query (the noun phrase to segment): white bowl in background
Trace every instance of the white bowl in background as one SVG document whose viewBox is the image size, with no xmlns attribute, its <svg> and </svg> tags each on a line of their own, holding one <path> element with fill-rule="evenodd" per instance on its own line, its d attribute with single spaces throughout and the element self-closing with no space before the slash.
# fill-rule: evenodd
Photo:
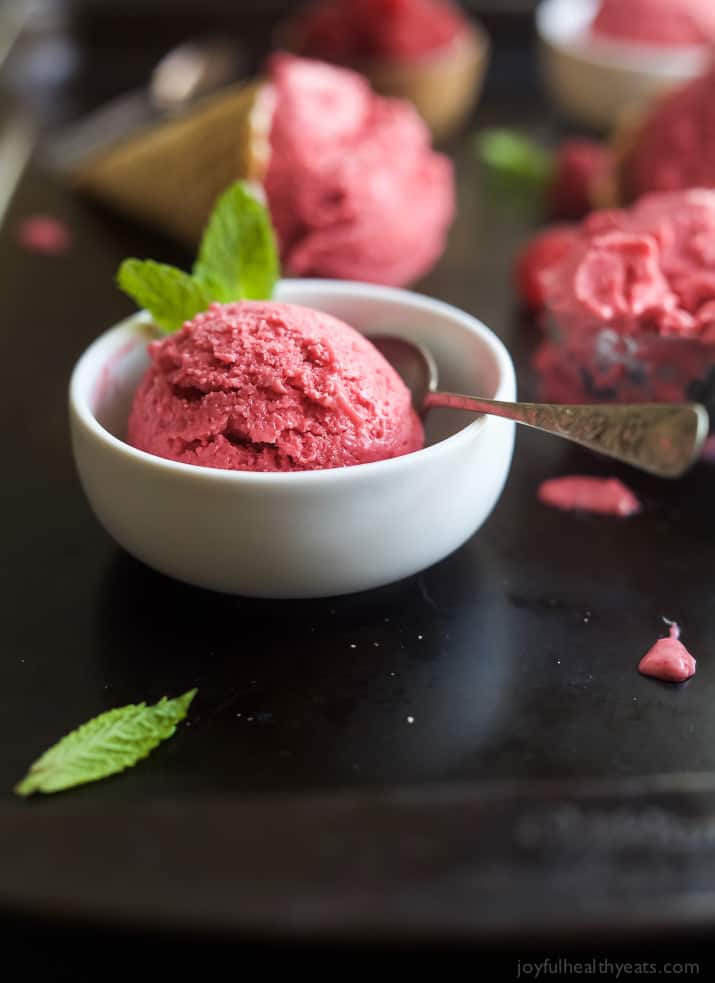
<svg viewBox="0 0 715 983">
<path fill-rule="evenodd" d="M 138 314 L 102 334 L 79 359 L 70 382 L 70 415 L 73 450 L 80 478 L 91 507 L 106 530 L 128 552 L 155 569 L 183 581 L 219 591 L 260 597 L 293 598 L 337 595 L 380 586 L 418 572 L 458 549 L 482 524 L 493 509 L 507 477 L 513 450 L 514 424 L 504 420 L 440 410 L 429 413 L 428 447 L 398 458 L 344 468 L 290 473 L 262 473 L 213 469 L 174 462 L 134 449 L 124 439 L 130 404 L 139 381 L 149 364 L 145 346 L 153 330 L 147 314 Z M 515 399 L 515 371 L 505 347 L 489 329 L 464 311 L 407 291 L 351 282 L 308 280 L 281 281 L 275 299 L 327 311 L 366 334 L 398 333 L 429 345 L 441 369 L 441 387 L 506 400 Z"/>
<path fill-rule="evenodd" d="M 549 92 L 560 109 L 575 121 L 605 130 L 616 123 L 622 112 L 630 106 L 646 102 L 663 90 L 682 83 L 702 73 L 712 53 L 707 46 L 671 46 L 611 40 L 590 35 L 589 29 L 599 5 L 597 0 L 542 0 L 536 11 L 536 22 L 542 71 Z"/>
</svg>

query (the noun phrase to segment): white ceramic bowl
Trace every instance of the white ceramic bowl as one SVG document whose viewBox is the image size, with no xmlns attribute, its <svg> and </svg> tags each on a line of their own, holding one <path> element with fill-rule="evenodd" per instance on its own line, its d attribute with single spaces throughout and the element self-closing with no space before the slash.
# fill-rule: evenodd
<svg viewBox="0 0 715 983">
<path fill-rule="evenodd" d="M 329 596 L 376 587 L 420 571 L 456 550 L 484 523 L 499 497 L 510 466 L 515 425 L 496 418 L 476 418 L 447 410 L 431 411 L 426 449 L 394 459 L 339 469 L 292 473 L 253 473 L 204 468 L 169 461 L 135 449 L 123 441 L 132 396 L 148 364 L 146 342 L 152 330 L 147 316 L 138 314 L 98 337 L 78 361 L 70 383 L 70 412 L 73 449 L 81 481 L 92 508 L 110 535 L 130 553 L 155 569 L 186 582 L 224 592 L 263 597 L 286 598 Z M 405 291 L 357 283 L 309 280 L 281 282 L 276 299 L 327 311 L 367 334 L 395 332 L 428 344 L 438 360 L 443 387 L 508 400 L 516 397 L 513 365 L 503 344 L 483 324 L 454 307 Z"/>
<path fill-rule="evenodd" d="M 625 108 L 646 102 L 662 90 L 684 82 L 701 73 L 707 65 L 710 53 L 706 46 L 679 47 L 595 39 L 589 35 L 589 28 L 598 7 L 598 0 L 543 0 L 536 11 L 536 23 L 543 72 L 546 84 L 555 102 L 565 114 L 577 121 L 601 129 L 611 128 Z"/>
</svg>

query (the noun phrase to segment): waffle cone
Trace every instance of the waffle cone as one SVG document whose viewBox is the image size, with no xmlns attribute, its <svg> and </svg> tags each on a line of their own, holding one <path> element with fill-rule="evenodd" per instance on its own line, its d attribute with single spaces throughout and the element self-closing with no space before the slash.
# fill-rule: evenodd
<svg viewBox="0 0 715 983">
<path fill-rule="evenodd" d="M 269 153 L 268 137 L 270 126 L 270 88 L 259 81 L 234 86 L 204 100 L 181 116 L 152 126 L 133 135 L 75 168 L 72 177 L 76 187 L 132 218 L 159 228 L 165 233 L 190 245 L 197 244 L 217 196 L 233 181 L 242 179 L 260 182 L 265 174 Z"/>
</svg>

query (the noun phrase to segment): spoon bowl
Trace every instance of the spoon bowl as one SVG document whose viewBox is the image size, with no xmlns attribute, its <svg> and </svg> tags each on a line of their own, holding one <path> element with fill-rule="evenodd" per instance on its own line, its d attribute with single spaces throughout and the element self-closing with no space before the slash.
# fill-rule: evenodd
<svg viewBox="0 0 715 983">
<path fill-rule="evenodd" d="M 502 417 L 569 440 L 657 476 L 673 478 L 681 476 L 698 459 L 709 429 L 709 417 L 705 407 L 696 403 L 566 405 L 506 402 L 438 391 L 439 376 L 437 363 L 426 345 L 403 337 L 377 335 L 370 339 L 402 377 L 411 392 L 414 406 L 422 416 L 432 407 L 443 407 Z"/>
</svg>

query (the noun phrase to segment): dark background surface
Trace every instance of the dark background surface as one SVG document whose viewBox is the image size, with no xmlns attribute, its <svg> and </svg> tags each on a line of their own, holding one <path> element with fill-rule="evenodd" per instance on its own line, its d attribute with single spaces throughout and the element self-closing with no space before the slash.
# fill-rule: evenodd
<svg viewBox="0 0 715 983">
<path fill-rule="evenodd" d="M 715 471 L 703 465 L 674 485 L 621 470 L 538 434 L 520 432 L 510 481 L 490 522 L 456 555 L 422 575 L 378 591 L 326 601 L 260 602 L 205 593 L 154 574 L 115 547 L 90 514 L 74 474 L 67 431 L 66 388 L 71 366 L 89 341 L 131 309 L 111 283 L 117 263 L 130 252 L 186 263 L 173 247 L 74 198 L 44 169 L 40 151 L 16 194 L 0 236 L 3 391 L 3 659 L 0 665 L 0 897 L 5 937 L 46 978 L 79 978 L 80 953 L 103 951 L 107 970 L 132 953 L 200 965 L 207 944 L 182 949 L 173 932 L 208 934 L 247 941 L 349 940 L 352 954 L 377 941 L 500 945 L 510 961 L 533 945 L 594 956 L 619 940 L 647 960 L 657 938 L 709 935 L 715 914 L 713 671 L 712 501 Z M 523 396 L 530 393 L 529 355 L 537 329 L 517 311 L 510 283 L 510 259 L 534 222 L 486 193 L 472 147 L 473 129 L 499 121 L 553 141 L 560 131 L 542 100 L 529 43 L 529 21 L 498 13 L 489 22 L 496 43 L 493 67 L 476 120 L 450 149 L 458 165 L 461 209 L 443 262 L 418 288 L 473 312 L 502 335 L 517 359 Z M 113 705 L 180 692 L 199 686 L 189 724 L 132 773 L 50 799 L 21 803 L 9 790 L 38 753 L 78 723 Z M 141 80 L 172 36 L 126 24 L 126 36 L 108 33 L 109 5 L 98 14 L 75 10 L 67 40 L 78 56 L 63 83 L 44 84 L 15 61 L 13 82 L 43 115 L 46 131 Z M 567 471 L 621 475 L 644 500 L 644 512 L 627 522 L 546 511 L 534 498 L 540 480 Z M 676 618 L 698 663 L 698 676 L 679 688 L 644 679 L 635 672 L 638 659 L 664 629 L 662 617 Z M 65 217 L 74 232 L 72 251 L 55 259 L 21 253 L 14 236 L 20 218 L 38 211 Z M 247 26 L 255 61 L 267 37 L 265 17 Z M 81 927 L 90 924 L 145 935 L 96 935 Z M 160 927 L 172 940 L 149 941 Z"/>
</svg>

